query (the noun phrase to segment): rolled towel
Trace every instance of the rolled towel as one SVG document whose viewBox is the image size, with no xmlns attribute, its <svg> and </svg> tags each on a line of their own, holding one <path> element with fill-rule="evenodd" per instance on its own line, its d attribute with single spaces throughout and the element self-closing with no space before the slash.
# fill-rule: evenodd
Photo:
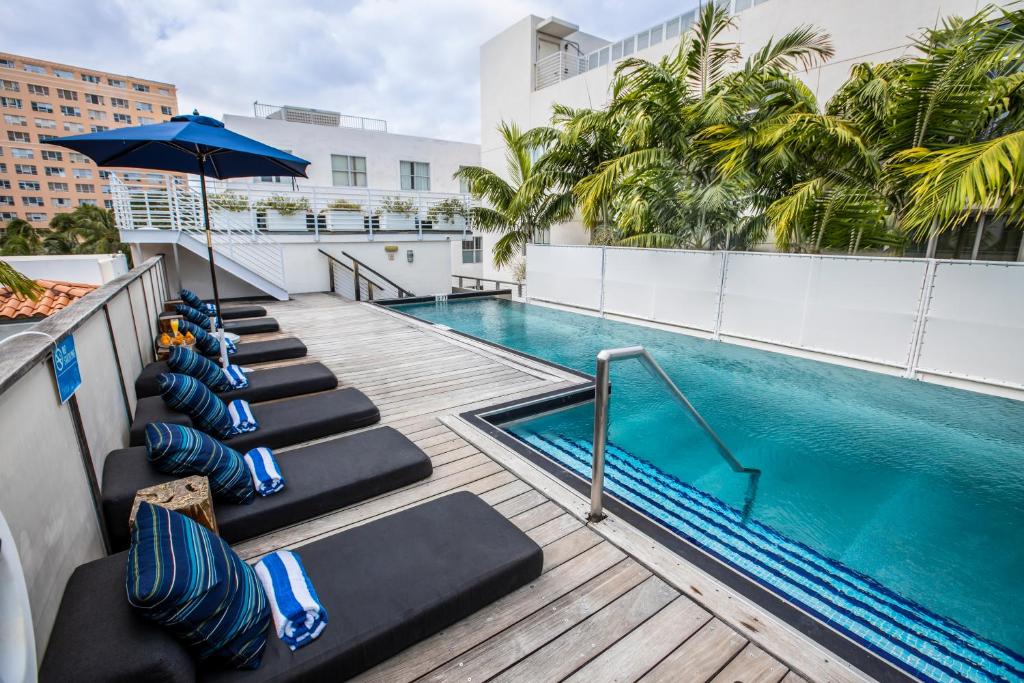
<svg viewBox="0 0 1024 683">
<path fill-rule="evenodd" d="M 248 387 L 248 381 L 244 369 L 239 366 L 231 364 L 226 368 L 222 368 L 222 372 L 233 389 L 241 389 Z"/>
<path fill-rule="evenodd" d="M 195 306 L 193 303 L 192 305 L 200 310 L 209 316 L 212 316 L 216 314 L 216 305 L 209 303 L 202 303 L 202 306 Z"/>
<path fill-rule="evenodd" d="M 230 339 L 225 337 L 225 344 L 228 355 L 234 355 L 237 351 L 237 347 L 235 342 Z"/>
<path fill-rule="evenodd" d="M 232 422 L 232 433 L 237 434 L 257 431 L 258 424 L 247 401 L 240 399 L 229 401 L 227 408 L 228 414 Z"/>
<path fill-rule="evenodd" d="M 290 551 L 276 551 L 262 558 L 254 567 L 257 576 L 263 585 L 269 601 L 277 635 L 293 651 L 306 645 L 319 636 L 328 622 L 328 613 L 318 599 L 314 588 L 298 556 Z"/>
<path fill-rule="evenodd" d="M 256 492 L 261 496 L 267 496 L 284 489 L 285 481 L 274 458 L 271 449 L 264 447 L 257 447 L 247 452 L 243 457 L 251 475 Z"/>
</svg>

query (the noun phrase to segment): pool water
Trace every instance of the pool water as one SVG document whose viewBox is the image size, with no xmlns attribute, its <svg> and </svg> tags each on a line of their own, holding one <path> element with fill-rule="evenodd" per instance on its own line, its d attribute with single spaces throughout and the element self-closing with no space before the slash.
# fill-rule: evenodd
<svg viewBox="0 0 1024 683">
<path fill-rule="evenodd" d="M 543 307 L 490 298 L 398 306 L 403 312 L 591 374 L 600 349 L 640 344 L 646 347 L 744 465 L 763 470 L 749 516 L 742 515 L 749 478 L 728 468 L 707 437 L 635 360 L 613 364 L 607 489 L 898 665 L 932 680 L 1024 680 L 1024 591 L 1024 403 L 1010 400 Z M 589 477 L 594 405 L 590 403 L 504 426 L 510 433 L 585 477 Z"/>
</svg>

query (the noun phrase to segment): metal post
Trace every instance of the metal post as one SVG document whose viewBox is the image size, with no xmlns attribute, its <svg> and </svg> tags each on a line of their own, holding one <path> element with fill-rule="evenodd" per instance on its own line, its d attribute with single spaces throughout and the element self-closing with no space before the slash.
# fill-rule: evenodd
<svg viewBox="0 0 1024 683">
<path fill-rule="evenodd" d="M 354 294 L 356 302 L 361 300 L 359 280 L 359 263 L 353 259 L 353 267 L 354 289 Z"/>
<path fill-rule="evenodd" d="M 221 322 L 221 328 L 218 335 L 221 349 L 220 358 L 222 366 L 226 368 L 228 364 L 226 345 L 224 341 L 223 322 L 215 264 L 212 232 L 209 215 L 205 171 L 205 155 L 199 155 L 197 158 L 201 189 L 203 220 L 206 236 L 209 263 L 214 300 L 216 319 Z M 210 327 L 214 327 L 213 320 Z"/>
<path fill-rule="evenodd" d="M 595 410 L 593 442 L 594 446 L 592 472 L 591 503 L 591 510 L 588 516 L 588 522 L 598 522 L 606 517 L 603 511 L 603 499 L 604 465 L 609 407 L 609 377 L 610 355 L 605 351 L 600 351 L 597 356 L 595 387 Z"/>
</svg>

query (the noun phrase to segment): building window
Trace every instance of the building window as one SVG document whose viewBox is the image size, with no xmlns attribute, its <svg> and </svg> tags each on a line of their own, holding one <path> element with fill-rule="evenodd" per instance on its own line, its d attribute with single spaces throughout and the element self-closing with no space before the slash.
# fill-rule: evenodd
<svg viewBox="0 0 1024 683">
<path fill-rule="evenodd" d="M 84 74 L 84 72 L 81 76 L 81 80 L 85 82 L 97 84 L 101 83 L 101 79 L 99 76 L 91 74 Z"/>
<path fill-rule="evenodd" d="M 7 190 L 11 189 L 11 184 L 10 180 L 4 179 L 0 179 L 0 189 L 7 189 Z"/>
<path fill-rule="evenodd" d="M 37 102 L 33 101 L 31 104 L 31 110 L 42 113 L 53 113 L 54 110 L 52 105 L 49 103 L 41 102 Z"/>
<path fill-rule="evenodd" d="M 76 183 L 76 191 L 80 193 L 95 193 L 95 184 L 90 184 Z"/>
<path fill-rule="evenodd" d="M 56 129 L 56 121 L 52 119 L 40 118 L 35 118 L 34 121 L 36 127 L 44 129 Z"/>
<path fill-rule="evenodd" d="M 140 125 L 146 125 L 150 124 L 155 123 L 154 119 L 150 117 L 139 116 L 138 121 Z"/>
<path fill-rule="evenodd" d="M 34 154 L 32 150 L 25 148 L 11 148 L 11 153 L 12 157 L 16 158 L 25 159 L 30 159 L 34 158 Z"/>
<path fill-rule="evenodd" d="M 70 207 L 72 203 L 70 198 L 62 197 L 51 198 L 52 207 L 61 208 Z"/>
<path fill-rule="evenodd" d="M 137 83 L 133 83 L 132 87 L 134 91 L 146 93 L 150 92 L 150 87 L 147 85 Z"/>
<path fill-rule="evenodd" d="M 15 205 L 14 197 L 9 195 L 0 195 L 0 205 L 11 206 Z"/>
<path fill-rule="evenodd" d="M 148 112 L 152 112 L 153 110 L 152 104 L 145 102 L 136 102 L 135 107 L 137 111 Z"/>
<path fill-rule="evenodd" d="M 65 105 L 61 105 L 60 108 L 61 113 L 66 116 L 76 117 L 80 117 L 81 115 L 80 109 L 78 107 Z"/>
<path fill-rule="evenodd" d="M 98 171 L 98 175 L 100 179 L 107 179 L 111 176 L 111 171 L 103 170 L 102 169 Z"/>
<path fill-rule="evenodd" d="M 41 74 L 47 74 L 45 67 L 29 63 L 25 63 L 23 66 L 24 71 L 32 73 Z"/>
<path fill-rule="evenodd" d="M 96 206 L 98 202 L 94 199 L 80 199 L 78 203 L 80 207 L 81 206 Z"/>
<path fill-rule="evenodd" d="M 22 196 L 22 204 L 26 206 L 35 206 L 40 207 L 45 206 L 44 198 L 36 196 Z"/>
<path fill-rule="evenodd" d="M 46 150 L 41 150 L 41 157 L 43 160 L 58 161 L 63 161 L 63 156 L 62 152 L 58 151 Z"/>
<path fill-rule="evenodd" d="M 104 209 L 105 208 L 109 210 L 113 208 L 113 201 L 110 199 L 105 199 L 103 202 Z"/>
<path fill-rule="evenodd" d="M 430 191 L 430 164 L 425 162 L 400 161 L 400 186 L 402 190 L 407 190 Z"/>
<path fill-rule="evenodd" d="M 11 92 L 20 92 L 20 86 L 18 82 L 8 80 L 0 79 L 0 90 Z"/>
<path fill-rule="evenodd" d="M 52 140 L 57 139 L 57 135 L 45 134 L 38 134 L 37 137 L 39 143 L 44 144 Z"/>
<path fill-rule="evenodd" d="M 56 167 L 48 166 L 44 168 L 44 172 L 46 176 L 59 177 L 65 177 L 66 173 L 65 169 L 61 167 Z"/>
<path fill-rule="evenodd" d="M 109 130 L 109 126 L 97 125 L 91 125 L 90 128 L 90 132 L 94 133 Z"/>
<path fill-rule="evenodd" d="M 88 109 L 88 118 L 91 120 L 101 121 L 102 120 L 106 120 L 106 112 L 99 110 Z"/>
<path fill-rule="evenodd" d="M 7 167 L 6 163 L 0 163 L 0 173 L 7 173 Z"/>
<path fill-rule="evenodd" d="M 468 239 L 462 240 L 462 263 L 467 264 L 482 263 L 483 257 L 482 237 L 477 236 Z"/>
<path fill-rule="evenodd" d="M 19 181 L 18 186 L 19 190 L 26 191 L 40 191 L 40 183 L 36 181 Z"/>
<path fill-rule="evenodd" d="M 53 71 L 53 75 L 59 78 L 68 79 L 73 79 L 73 73 L 70 71 L 55 68 Z"/>
<path fill-rule="evenodd" d="M 111 106 L 118 108 L 129 108 L 129 101 L 125 99 L 113 97 L 111 99 Z"/>
<path fill-rule="evenodd" d="M 165 96 L 169 97 L 170 93 L 169 89 L 165 88 L 158 88 L 158 94 L 162 96 Z"/>
<path fill-rule="evenodd" d="M 0 220 L 9 221 L 17 218 L 19 213 L 15 212 L 4 211 L 0 213 Z"/>
<path fill-rule="evenodd" d="M 4 120 L 8 125 L 27 126 L 27 118 L 20 115 L 16 115 L 4 114 Z"/>
<path fill-rule="evenodd" d="M 72 122 L 64 122 L 63 127 L 66 132 L 79 133 L 84 133 L 84 125 L 80 123 Z"/>
<path fill-rule="evenodd" d="M 48 182 L 48 189 L 52 192 L 69 192 L 69 184 L 64 182 Z"/>
<path fill-rule="evenodd" d="M 119 88 L 125 88 L 126 84 L 124 80 L 109 78 L 107 80 L 108 84 L 112 87 Z"/>
<path fill-rule="evenodd" d="M 113 118 L 114 122 L 131 124 L 132 120 L 130 115 L 118 113 L 114 113 Z"/>
<path fill-rule="evenodd" d="M 76 152 L 69 152 L 69 158 L 70 162 L 75 163 L 89 163 L 89 159 L 83 154 Z"/>
<path fill-rule="evenodd" d="M 163 174 L 157 173 L 145 173 L 145 178 L 148 182 L 155 183 L 160 183 L 164 182 L 166 178 Z"/>
<path fill-rule="evenodd" d="M 104 105 L 104 98 L 98 95 L 87 93 L 84 94 L 84 99 L 87 103 L 95 105 Z"/>
<path fill-rule="evenodd" d="M 12 60 L 4 58 L 0 58 L 0 67 L 11 68 L 15 68 L 15 62 Z"/>
<path fill-rule="evenodd" d="M 8 131 L 7 136 L 9 141 L 18 142 L 31 143 L 31 138 L 29 133 L 21 131 Z"/>
<path fill-rule="evenodd" d="M 163 105 L 160 107 L 161 113 L 162 115 L 171 116 L 173 112 L 172 113 L 172 108 L 169 106 Z"/>
<path fill-rule="evenodd" d="M 470 183 L 468 179 L 461 177 L 460 176 L 459 181 L 460 193 L 465 194 L 470 194 L 471 191 L 470 187 Z M 461 171 L 465 166 L 460 165 L 459 170 Z"/>
<path fill-rule="evenodd" d="M 30 222 L 47 222 L 47 213 L 28 212 L 26 215 L 26 219 Z"/>
<path fill-rule="evenodd" d="M 77 169 L 73 169 L 73 177 L 80 179 L 93 179 L 93 173 L 91 169 L 79 169 L 75 168 Z"/>
<path fill-rule="evenodd" d="M 0 97 L 0 106 L 16 109 L 22 109 L 22 101 L 20 98 L 4 97 Z"/>
<path fill-rule="evenodd" d="M 367 187 L 366 162 L 366 157 L 346 155 L 331 155 L 332 171 L 332 181 L 334 186 Z"/>
<path fill-rule="evenodd" d="M 142 177 L 142 174 L 137 172 L 126 172 L 122 174 L 125 181 L 141 181 Z"/>
<path fill-rule="evenodd" d="M 59 88 L 56 90 L 58 98 L 70 101 L 77 101 L 78 97 L 78 93 L 74 91 Z"/>
</svg>

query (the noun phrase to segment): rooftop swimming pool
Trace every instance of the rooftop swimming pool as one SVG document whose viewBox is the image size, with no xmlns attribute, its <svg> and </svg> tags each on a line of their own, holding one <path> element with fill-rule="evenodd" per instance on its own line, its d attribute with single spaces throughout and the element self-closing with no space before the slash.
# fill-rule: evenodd
<svg viewBox="0 0 1024 683">
<path fill-rule="evenodd" d="M 401 312 L 590 374 L 599 349 L 643 344 L 743 464 L 763 471 L 749 515 L 742 515 L 749 477 L 729 470 L 709 439 L 635 360 L 613 364 L 606 491 L 899 667 L 927 680 L 1024 680 L 1024 586 L 1024 403 L 497 298 L 480 298 L 395 306 Z M 588 403 L 502 425 L 513 436 L 587 479 L 590 475 L 594 405 Z"/>
</svg>

